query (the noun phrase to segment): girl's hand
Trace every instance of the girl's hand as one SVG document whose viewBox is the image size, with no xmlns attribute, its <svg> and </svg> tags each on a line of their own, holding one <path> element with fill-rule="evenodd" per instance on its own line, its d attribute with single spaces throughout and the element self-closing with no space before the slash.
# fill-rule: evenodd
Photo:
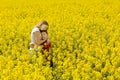
<svg viewBox="0 0 120 80">
<path fill-rule="evenodd" d="M 34 48 L 34 43 L 31 42 L 30 44 L 30 48 Z"/>
</svg>

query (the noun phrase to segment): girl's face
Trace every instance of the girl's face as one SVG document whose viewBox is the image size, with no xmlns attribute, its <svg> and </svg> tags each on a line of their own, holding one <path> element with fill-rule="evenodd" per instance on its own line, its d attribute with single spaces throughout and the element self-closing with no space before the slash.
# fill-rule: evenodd
<svg viewBox="0 0 120 80">
<path fill-rule="evenodd" d="M 44 24 L 42 25 L 41 26 L 40 30 L 47 30 L 48 28 L 48 26 Z"/>
</svg>

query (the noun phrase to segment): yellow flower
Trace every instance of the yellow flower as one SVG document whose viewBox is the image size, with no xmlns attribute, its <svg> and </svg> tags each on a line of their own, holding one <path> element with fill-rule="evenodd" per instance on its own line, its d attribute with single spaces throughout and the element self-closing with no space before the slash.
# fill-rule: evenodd
<svg viewBox="0 0 120 80">
<path fill-rule="evenodd" d="M 100 0 L 89 0 L 91 1 L 83 0 L 51 0 L 47 0 L 47 2 L 42 0 L 39 3 L 39 0 L 24 0 L 24 6 L 23 1 L 17 0 L 1 0 L 0 3 L 0 79 L 3 80 L 24 80 L 22 79 L 29 80 L 73 80 L 101 80 L 110 79 L 108 80 L 120 79 L 120 62 L 119 64 L 120 58 L 120 36 L 119 38 L 120 32 L 120 16 L 119 12 L 120 12 L 119 6 L 120 4 L 119 0 L 104 0 L 106 1 Z M 51 45 L 49 53 L 40 46 L 35 45 L 35 47 L 30 50 L 28 49 L 30 48 L 29 43 L 31 42 L 30 35 L 32 30 L 34 26 L 42 20 L 46 20 L 49 24 L 48 29 L 48 36 L 50 39 Z M 50 62 L 46 59 L 51 60 L 51 57 L 54 65 L 50 68 Z"/>
</svg>

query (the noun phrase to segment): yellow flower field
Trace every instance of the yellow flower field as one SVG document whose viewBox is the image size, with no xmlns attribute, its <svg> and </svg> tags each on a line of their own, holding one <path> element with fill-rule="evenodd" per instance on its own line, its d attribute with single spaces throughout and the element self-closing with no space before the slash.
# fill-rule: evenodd
<svg viewBox="0 0 120 80">
<path fill-rule="evenodd" d="M 0 3 L 0 80 L 120 80 L 120 0 L 58 0 L 48 0 L 44 1 L 40 0 L 1 0 Z M 49 24 L 48 34 L 50 37 L 52 44 L 51 50 L 48 54 L 46 51 L 44 56 L 40 52 L 38 53 L 39 57 L 35 57 L 37 53 L 33 51 L 33 55 L 31 56 L 29 51 L 30 35 L 32 29 L 37 23 L 42 20 L 46 20 Z M 50 67 L 50 62 L 46 61 L 44 57 L 50 54 L 48 58 L 49 59 L 53 56 L 52 61 L 53 59 L 53 67 Z"/>
</svg>

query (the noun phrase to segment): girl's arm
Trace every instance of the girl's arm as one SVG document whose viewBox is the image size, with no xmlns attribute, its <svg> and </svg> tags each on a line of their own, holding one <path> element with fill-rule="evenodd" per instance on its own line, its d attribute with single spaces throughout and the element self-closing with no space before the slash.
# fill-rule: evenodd
<svg viewBox="0 0 120 80">
<path fill-rule="evenodd" d="M 42 36 L 41 36 L 39 31 L 35 32 L 34 31 L 36 43 L 38 46 L 42 44 L 47 41 L 48 38 L 47 37 L 42 40 L 41 39 Z"/>
</svg>

